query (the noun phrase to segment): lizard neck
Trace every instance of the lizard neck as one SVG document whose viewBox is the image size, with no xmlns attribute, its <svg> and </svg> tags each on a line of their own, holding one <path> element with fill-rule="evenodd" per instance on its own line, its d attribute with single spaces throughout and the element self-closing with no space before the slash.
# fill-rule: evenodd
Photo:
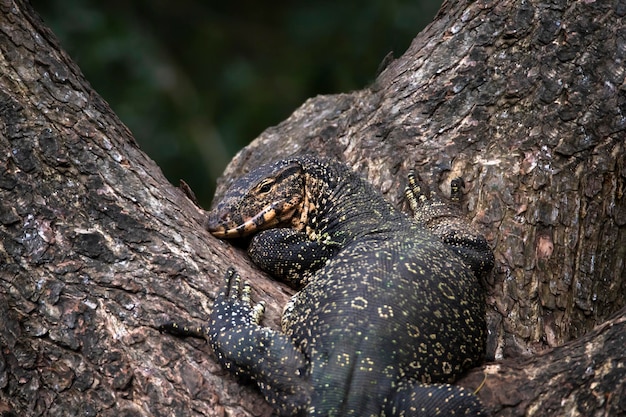
<svg viewBox="0 0 626 417">
<path fill-rule="evenodd" d="M 305 165 L 305 204 L 301 219 L 305 221 L 307 234 L 314 240 L 326 240 L 333 244 L 344 246 L 356 240 L 367 238 L 388 237 L 389 233 L 397 232 L 405 220 L 405 216 L 397 210 L 378 193 L 374 191 L 372 186 L 344 165 L 331 161 L 317 160 Z"/>
</svg>

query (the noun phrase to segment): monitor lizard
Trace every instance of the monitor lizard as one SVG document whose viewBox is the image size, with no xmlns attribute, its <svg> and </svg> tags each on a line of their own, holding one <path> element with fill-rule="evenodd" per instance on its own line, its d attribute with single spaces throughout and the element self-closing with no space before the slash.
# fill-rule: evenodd
<svg viewBox="0 0 626 417">
<path fill-rule="evenodd" d="M 425 191 L 414 174 L 410 174 L 406 194 L 415 218 L 410 218 L 391 205 L 366 181 L 339 161 L 305 155 L 258 167 L 234 182 L 208 217 L 207 228 L 217 238 L 251 237 L 248 254 L 261 269 L 299 289 L 285 308 L 281 321 L 282 333 L 260 325 L 264 304 L 251 305 L 249 286 L 232 267 L 226 274 L 225 287 L 216 298 L 205 333 L 221 365 L 235 374 L 253 379 L 266 399 L 280 416 L 408 416 L 487 415 L 476 396 L 468 390 L 449 384 L 482 361 L 486 336 L 484 291 L 479 280 L 493 268 L 494 256 L 487 242 L 452 205 Z M 462 195 L 462 179 L 455 179 L 451 185 L 452 200 Z M 162 328 L 184 333 L 175 323 Z"/>
</svg>

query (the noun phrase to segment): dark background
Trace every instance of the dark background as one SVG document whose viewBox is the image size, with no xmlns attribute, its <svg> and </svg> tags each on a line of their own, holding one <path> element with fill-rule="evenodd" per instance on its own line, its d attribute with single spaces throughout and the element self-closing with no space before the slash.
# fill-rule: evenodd
<svg viewBox="0 0 626 417">
<path fill-rule="evenodd" d="M 264 2 L 245 0 L 237 2 L 148 0 L 99 2 L 94 0 L 32 0 L 32 4 L 59 38 L 63 47 L 78 64 L 89 81 L 131 130 L 141 147 L 156 161 L 174 185 L 182 178 L 192 187 L 202 205 L 208 208 L 216 180 L 232 156 L 266 128 L 282 121 L 309 97 L 361 89 L 373 81 L 379 64 L 388 52 L 394 51 L 396 57 L 403 53 L 417 33 L 430 22 L 441 4 L 441 0 L 347 1 L 284 1 Z"/>
</svg>

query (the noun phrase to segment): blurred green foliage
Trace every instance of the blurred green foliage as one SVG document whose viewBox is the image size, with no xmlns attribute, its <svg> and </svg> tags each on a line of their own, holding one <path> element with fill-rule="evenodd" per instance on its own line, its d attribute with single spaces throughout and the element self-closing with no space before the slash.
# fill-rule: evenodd
<svg viewBox="0 0 626 417">
<path fill-rule="evenodd" d="M 419 31 L 430 22 L 441 4 L 441 0 L 348 0 L 340 2 L 326 0 L 314 2 L 280 0 L 270 3 L 247 0 L 233 3 L 195 0 L 170 1 L 162 0 L 109 1 L 81 0 L 32 0 L 32 4 L 59 38 L 63 46 L 78 64 L 88 80 L 131 130 L 143 150 L 156 161 L 174 185 L 182 178 L 191 186 L 203 206 L 208 207 L 216 179 L 232 156 L 266 128 L 280 122 L 308 98 L 320 94 L 346 92 L 364 87 L 373 81 L 378 65 L 389 51 L 401 56 Z"/>
</svg>

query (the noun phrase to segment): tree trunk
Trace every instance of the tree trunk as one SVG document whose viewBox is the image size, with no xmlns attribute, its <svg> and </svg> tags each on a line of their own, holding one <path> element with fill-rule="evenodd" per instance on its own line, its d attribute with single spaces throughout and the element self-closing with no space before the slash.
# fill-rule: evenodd
<svg viewBox="0 0 626 417">
<path fill-rule="evenodd" d="M 309 152 L 338 157 L 363 174 L 395 204 L 401 205 L 406 172 L 414 167 L 435 187 L 458 175 L 465 179 L 469 211 L 493 245 L 498 264 L 488 282 L 489 363 L 467 376 L 461 383 L 475 387 L 487 376 L 479 395 L 495 416 L 619 415 L 626 412 L 626 308 L 626 171 L 625 2 L 507 1 L 446 2 L 434 22 L 418 36 L 404 55 L 389 64 L 371 87 L 354 93 L 311 98 L 287 120 L 265 132 L 233 159 L 218 190 L 218 197 L 229 181 L 255 165 L 296 153 Z M 267 278 L 249 263 L 243 251 L 210 236 L 202 227 L 205 215 L 181 190 L 170 186 L 156 165 L 139 150 L 130 133 L 89 85 L 27 3 L 22 0 L 0 0 L 0 257 L 0 411 L 6 415 L 147 415 L 268 416 L 272 412 L 253 387 L 239 384 L 218 367 L 206 343 L 158 334 L 158 324 L 179 317 L 199 324 L 207 315 L 226 268 L 233 265 L 254 285 L 253 297 L 268 302 L 267 324 L 276 328 L 280 311 L 291 291 Z"/>
</svg>

